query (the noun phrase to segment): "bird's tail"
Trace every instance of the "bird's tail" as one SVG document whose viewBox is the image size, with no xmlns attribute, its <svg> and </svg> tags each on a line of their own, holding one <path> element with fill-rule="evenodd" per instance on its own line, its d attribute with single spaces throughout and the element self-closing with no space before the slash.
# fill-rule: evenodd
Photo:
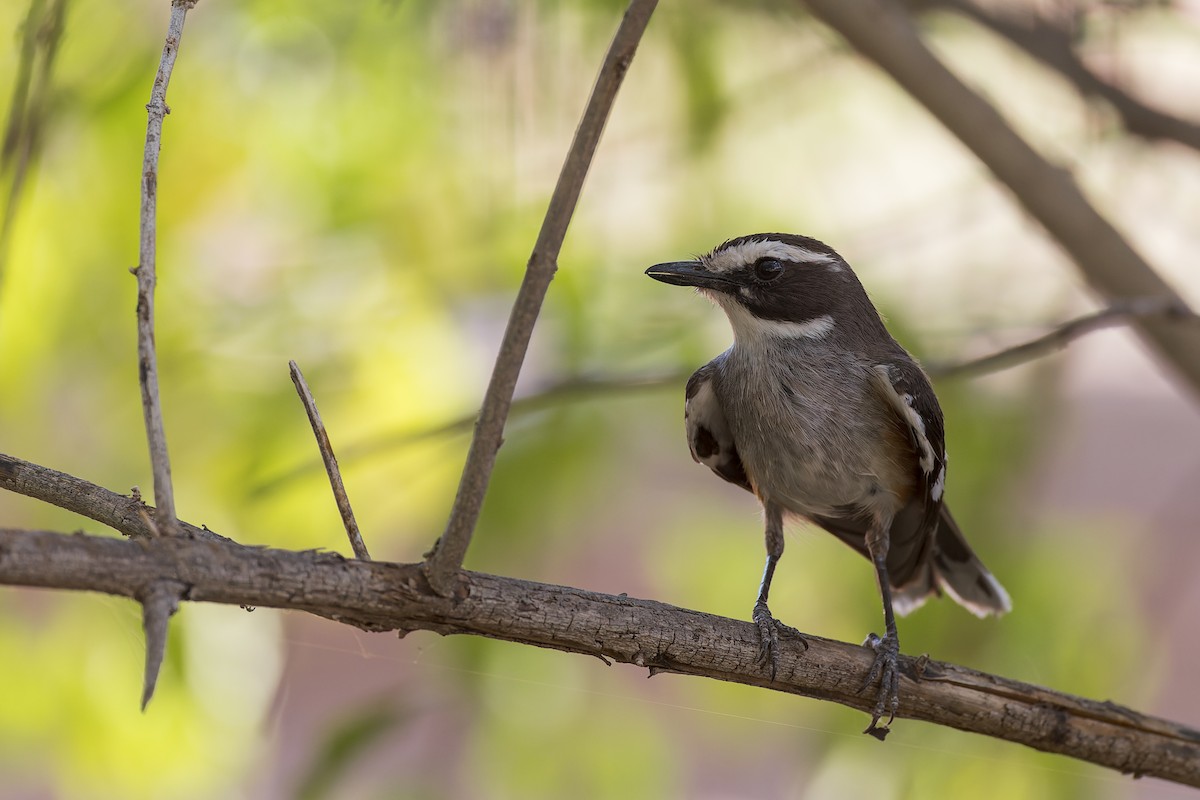
<svg viewBox="0 0 1200 800">
<path fill-rule="evenodd" d="M 933 547 L 926 565 L 912 580 L 895 590 L 893 599 L 896 612 L 904 616 L 923 605 L 930 595 L 939 594 L 943 590 L 962 606 L 979 617 L 1002 614 L 1011 610 L 1011 601 L 1006 591 L 981 562 L 971 549 L 947 508 L 943 505 Z"/>
</svg>

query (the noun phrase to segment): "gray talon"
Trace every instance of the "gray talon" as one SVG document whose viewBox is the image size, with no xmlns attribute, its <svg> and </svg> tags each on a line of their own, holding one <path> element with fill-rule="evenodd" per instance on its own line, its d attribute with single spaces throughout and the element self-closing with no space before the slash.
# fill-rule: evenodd
<svg viewBox="0 0 1200 800">
<path fill-rule="evenodd" d="M 763 668 L 769 667 L 771 680 L 775 680 L 778 666 L 778 653 L 781 633 L 786 637 L 797 639 L 806 651 L 809 645 L 798 630 L 782 623 L 773 617 L 766 603 L 760 601 L 754 608 L 752 618 L 758 629 L 760 646 L 755 664 Z"/>
<path fill-rule="evenodd" d="M 898 659 L 899 653 L 898 640 L 891 636 L 880 637 L 871 632 L 863 644 L 875 652 L 875 658 L 866 679 L 858 691 L 863 692 L 878 680 L 879 686 L 877 697 L 870 724 L 864 732 L 882 741 L 890 731 L 890 725 L 894 718 L 899 706 L 899 678 Z M 877 724 L 886 713 L 888 721 L 882 725 Z"/>
</svg>

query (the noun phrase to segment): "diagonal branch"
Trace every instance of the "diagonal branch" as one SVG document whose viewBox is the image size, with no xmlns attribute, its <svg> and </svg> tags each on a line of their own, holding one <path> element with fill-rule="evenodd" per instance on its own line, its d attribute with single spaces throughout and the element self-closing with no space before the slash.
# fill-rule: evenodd
<svg viewBox="0 0 1200 800">
<path fill-rule="evenodd" d="M 1200 151 L 1200 125 L 1177 117 L 1149 106 L 1091 70 L 1073 49 L 1069 32 L 1048 22 L 1035 11 L 1024 9 L 1018 12 L 1002 7 L 986 8 L 971 0 L 908 0 L 909 7 L 918 10 L 938 8 L 952 11 L 972 20 L 1011 42 L 1030 56 L 1057 72 L 1074 86 L 1079 93 L 1105 100 L 1117 114 L 1128 132 L 1150 140 L 1171 140 Z"/>
<path fill-rule="evenodd" d="M 154 327 L 154 295 L 156 283 L 156 214 L 158 167 L 163 122 L 169 110 L 164 99 L 174 65 L 187 12 L 197 0 L 172 0 L 168 30 L 159 67 L 147 106 L 148 118 L 141 182 L 139 265 L 133 270 L 139 287 L 137 305 L 139 372 L 144 419 L 153 474 L 155 499 L 160 514 L 157 522 L 163 535 L 178 535 L 179 529 L 175 509 L 171 473 L 163 422 L 158 380 Z"/>
<path fill-rule="evenodd" d="M 307 413 L 326 470 L 340 515 L 349 540 L 356 557 L 365 560 L 370 560 L 370 556 L 357 524 L 341 475 L 339 466 L 326 430 L 313 396 L 301 371 L 293 359 L 289 364 L 290 375 Z"/>
<path fill-rule="evenodd" d="M 187 586 L 190 600 L 302 610 L 333 618 L 369 621 L 374 629 L 431 630 L 443 634 L 470 634 L 595 656 L 650 669 L 651 674 L 674 672 L 745 684 L 831 701 L 866 711 L 875 699 L 858 694 L 873 658 L 863 647 L 807 635 L 807 651 L 784 639 L 776 680 L 757 664 L 758 638 L 754 625 L 661 603 L 470 572 L 460 573 L 454 598 L 432 591 L 420 565 L 348 560 L 331 553 L 302 553 L 162 537 L 140 542 L 76 535 L 0 529 L 0 584 L 96 591 L 137 598 L 157 582 L 170 581 Z M 1200 786 L 1200 732 L 1108 702 L 1096 702 L 926 658 L 901 657 L 903 689 L 898 717 L 923 720 L 1059 753 L 1125 772 Z"/>
<path fill-rule="evenodd" d="M 1017 200 L 1071 256 L 1092 289 L 1111 302 L 1141 297 L 1164 297 L 1186 309 L 1186 303 L 1091 205 L 1067 171 L 1051 164 L 1026 143 L 991 105 L 964 84 L 925 46 L 904 9 L 886 0 L 862 0 L 853 4 L 836 0 L 804 0 L 814 15 L 839 33 L 924 106 L 1010 189 Z M 1132 327 L 1196 398 L 1200 398 L 1200 332 L 1159 316 L 1134 317 Z"/>
<path fill-rule="evenodd" d="M 557 268 L 557 259 L 585 178 L 614 100 L 658 0 L 632 0 L 610 45 L 559 176 L 503 337 L 447 525 L 425 564 L 430 582 L 438 591 L 450 593 L 452 576 L 460 570 L 478 518 L 502 438 L 516 383 L 544 297 Z"/>
<path fill-rule="evenodd" d="M 1105 308 L 1061 323 L 1049 332 L 1033 339 L 988 355 L 955 364 L 933 365 L 927 369 L 931 376 L 942 378 L 955 378 L 972 377 L 1004 370 L 1035 359 L 1054 351 L 1063 349 L 1077 339 L 1089 333 L 1118 325 L 1127 324 L 1138 317 L 1157 316 L 1180 321 L 1200 322 L 1200 316 L 1175 299 L 1149 297 L 1118 301 Z"/>
<path fill-rule="evenodd" d="M 162 528 L 156 509 L 143 503 L 139 496 L 124 496 L 79 478 L 11 456 L 0 453 L 0 489 L 36 499 L 101 523 L 132 538 L 142 539 L 151 537 Z M 180 522 L 182 532 L 190 538 L 228 542 L 232 541 L 207 529 Z"/>
</svg>

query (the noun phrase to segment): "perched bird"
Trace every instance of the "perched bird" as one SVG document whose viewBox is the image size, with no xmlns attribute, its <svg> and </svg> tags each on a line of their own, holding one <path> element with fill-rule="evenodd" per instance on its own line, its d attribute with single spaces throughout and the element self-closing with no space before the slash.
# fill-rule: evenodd
<svg viewBox="0 0 1200 800">
<path fill-rule="evenodd" d="M 832 247 L 806 236 L 765 232 L 730 240 L 695 260 L 654 265 L 645 274 L 668 284 L 695 287 L 724 310 L 733 330 L 735 344 L 693 374 L 686 385 L 685 426 L 692 457 L 724 479 L 756 494 L 764 509 L 767 558 L 753 617 L 761 639 L 760 663 L 774 675 L 780 631 L 799 636 L 772 616 L 767 601 L 773 575 L 784 548 L 783 523 L 786 517 L 812 521 L 873 561 L 883 604 L 885 635 L 870 634 L 864 644 L 874 651 L 874 663 L 862 691 L 880 681 L 869 732 L 882 740 L 899 706 L 898 638 L 893 609 L 905 615 L 942 590 L 977 616 L 1005 613 L 1011 606 L 1007 593 L 973 553 L 944 503 L 946 459 L 942 410 L 926 375 L 909 353 L 892 338 L 851 267 Z"/>
</svg>

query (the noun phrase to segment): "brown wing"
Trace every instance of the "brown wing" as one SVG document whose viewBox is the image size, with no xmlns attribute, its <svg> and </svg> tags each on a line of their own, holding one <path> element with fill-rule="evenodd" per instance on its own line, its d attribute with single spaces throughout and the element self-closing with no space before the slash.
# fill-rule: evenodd
<svg viewBox="0 0 1200 800">
<path fill-rule="evenodd" d="M 887 407 L 908 433 L 915 461 L 916 490 L 908 504 L 898 512 L 891 527 L 888 563 L 891 581 L 898 587 L 925 577 L 942 507 L 946 472 L 943 415 L 932 388 L 922 369 L 906 355 L 875 367 L 876 385 Z"/>
</svg>

